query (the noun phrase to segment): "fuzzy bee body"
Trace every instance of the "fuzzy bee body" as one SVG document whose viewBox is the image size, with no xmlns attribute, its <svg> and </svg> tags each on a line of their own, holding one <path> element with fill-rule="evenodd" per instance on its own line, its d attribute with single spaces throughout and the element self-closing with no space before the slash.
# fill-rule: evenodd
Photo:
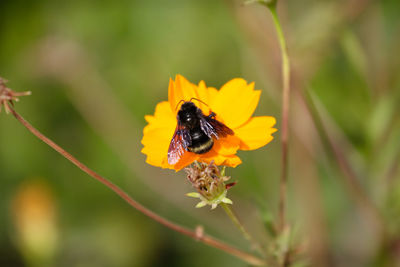
<svg viewBox="0 0 400 267">
<path fill-rule="evenodd" d="M 191 141 L 191 145 L 188 146 L 188 151 L 193 152 L 199 154 L 203 154 L 209 151 L 212 147 L 214 143 L 213 139 L 209 137 L 200 129 L 196 129 L 195 131 L 190 131 Z"/>
<path fill-rule="evenodd" d="M 209 116 L 205 116 L 201 110 L 191 101 L 186 101 L 182 104 L 177 116 L 177 126 L 168 150 L 168 163 L 172 165 L 176 164 L 184 153 L 186 151 L 192 152 L 198 154 L 204 154 L 211 150 L 214 144 L 214 139 L 218 139 L 220 137 L 224 137 L 228 135 L 233 135 L 234 133 L 230 128 L 215 119 L 216 114 L 212 112 Z"/>
<path fill-rule="evenodd" d="M 190 140 L 188 143 L 187 150 L 198 154 L 202 154 L 207 152 L 213 147 L 213 142 L 212 138 L 207 135 L 201 128 L 200 120 L 203 115 L 202 111 L 198 108 L 191 102 L 185 102 L 181 107 L 178 113 L 177 118 L 178 122 L 189 131 Z"/>
</svg>

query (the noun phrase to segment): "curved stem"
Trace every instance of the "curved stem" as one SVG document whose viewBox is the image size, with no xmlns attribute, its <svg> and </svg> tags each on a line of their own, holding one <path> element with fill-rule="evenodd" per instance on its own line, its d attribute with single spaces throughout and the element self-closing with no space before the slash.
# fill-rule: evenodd
<svg viewBox="0 0 400 267">
<path fill-rule="evenodd" d="M 280 189 L 279 210 L 279 221 L 280 229 L 283 230 L 286 224 L 286 203 L 288 172 L 288 147 L 289 127 L 288 129 L 289 121 L 289 113 L 290 91 L 290 63 L 287 48 L 286 42 L 277 13 L 276 8 L 276 2 L 271 5 L 267 5 L 272 15 L 273 20 L 277 33 L 280 46 L 281 53 L 282 59 L 282 79 L 283 85 L 282 108 L 282 116 L 281 135 L 282 149 Z"/>
<path fill-rule="evenodd" d="M 263 249 L 262 248 L 254 239 L 245 228 L 234 213 L 233 211 L 228 204 L 222 202 L 220 205 L 224 210 L 228 216 L 239 230 L 240 230 L 246 240 L 247 240 L 251 243 L 254 248 L 258 250 L 262 255 L 265 254 Z"/>
<path fill-rule="evenodd" d="M 51 140 L 45 136 L 28 122 L 6 103 L 6 105 L 9 110 L 19 122 L 38 138 L 51 147 L 64 157 L 83 171 L 95 179 L 109 188 L 124 200 L 131 206 L 140 212 L 161 224 L 175 231 L 192 238 L 192 239 L 200 241 L 210 246 L 224 251 L 252 265 L 261 266 L 265 265 L 265 261 L 248 253 L 231 246 L 216 239 L 210 236 L 197 233 L 196 232 L 179 225 L 168 220 L 148 209 L 133 199 L 119 187 L 89 168 Z"/>
</svg>

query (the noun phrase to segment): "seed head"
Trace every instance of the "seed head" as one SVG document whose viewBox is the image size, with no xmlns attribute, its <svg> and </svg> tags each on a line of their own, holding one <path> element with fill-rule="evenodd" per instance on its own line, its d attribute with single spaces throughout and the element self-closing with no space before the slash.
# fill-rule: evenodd
<svg viewBox="0 0 400 267">
<path fill-rule="evenodd" d="M 195 162 L 193 165 L 185 169 L 189 181 L 196 190 L 197 192 L 188 193 L 187 196 L 197 198 L 201 200 L 195 207 L 198 208 L 210 205 L 212 209 L 215 209 L 221 202 L 229 204 L 232 204 L 232 201 L 226 197 L 228 189 L 236 183 L 224 184 L 232 177 L 225 176 L 225 167 L 223 167 L 222 172 L 212 161 L 210 164 Z"/>
</svg>

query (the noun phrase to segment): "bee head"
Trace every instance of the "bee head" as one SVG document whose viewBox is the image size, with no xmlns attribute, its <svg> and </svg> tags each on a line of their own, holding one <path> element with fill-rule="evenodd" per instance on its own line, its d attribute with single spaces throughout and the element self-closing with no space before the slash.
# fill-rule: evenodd
<svg viewBox="0 0 400 267">
<path fill-rule="evenodd" d="M 178 113 L 178 120 L 183 124 L 188 127 L 192 127 L 195 126 L 198 120 L 197 109 L 198 111 L 198 109 L 194 103 L 190 102 L 184 102 L 181 107 Z"/>
</svg>

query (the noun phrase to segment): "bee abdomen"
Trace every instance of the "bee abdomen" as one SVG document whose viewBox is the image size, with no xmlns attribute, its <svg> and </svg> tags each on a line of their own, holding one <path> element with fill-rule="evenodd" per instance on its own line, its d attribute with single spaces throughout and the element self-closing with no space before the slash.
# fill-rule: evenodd
<svg viewBox="0 0 400 267">
<path fill-rule="evenodd" d="M 198 131 L 191 134 L 191 140 L 192 142 L 190 146 L 188 146 L 188 150 L 191 152 L 198 154 L 203 154 L 207 152 L 212 148 L 213 144 L 213 139 L 209 137 L 201 131 Z"/>
</svg>

